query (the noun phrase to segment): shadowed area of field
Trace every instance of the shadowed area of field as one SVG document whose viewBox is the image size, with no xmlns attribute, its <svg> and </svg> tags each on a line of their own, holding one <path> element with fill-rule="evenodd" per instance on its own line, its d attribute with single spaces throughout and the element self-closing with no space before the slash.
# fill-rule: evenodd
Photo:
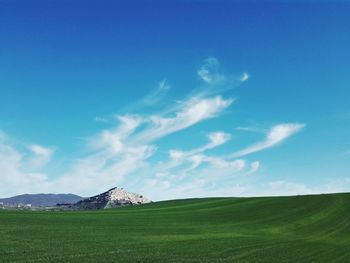
<svg viewBox="0 0 350 263">
<path fill-rule="evenodd" d="M 0 211 L 0 262 L 7 262 L 350 262 L 350 194 L 329 194 L 325 195 L 284 197 L 244 198 L 215 198 L 166 201 L 135 207 L 85 212 L 50 212 Z"/>
</svg>

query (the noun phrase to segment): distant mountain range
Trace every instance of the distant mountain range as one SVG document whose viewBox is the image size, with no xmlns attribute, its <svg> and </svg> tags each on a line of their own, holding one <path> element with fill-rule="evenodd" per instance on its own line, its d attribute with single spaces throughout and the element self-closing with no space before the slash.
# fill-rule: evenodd
<svg viewBox="0 0 350 263">
<path fill-rule="evenodd" d="M 42 207 L 46 209 L 51 207 L 51 209 L 68 210 L 89 210 L 98 209 L 115 208 L 124 206 L 144 204 L 152 202 L 149 199 L 139 194 L 129 192 L 121 188 L 115 187 L 103 193 L 87 198 L 72 194 L 25 194 L 7 198 L 0 199 L 1 207 L 16 207 L 20 209 L 24 207 L 30 208 L 31 207 Z"/>
<path fill-rule="evenodd" d="M 12 197 L 0 199 L 0 203 L 1 202 L 8 205 L 17 205 L 21 204 L 23 205 L 30 204 L 31 206 L 40 207 L 45 207 L 54 206 L 59 203 L 68 203 L 73 204 L 85 198 L 82 197 L 77 195 L 71 194 L 22 194 L 24 195 L 19 195 Z"/>
</svg>

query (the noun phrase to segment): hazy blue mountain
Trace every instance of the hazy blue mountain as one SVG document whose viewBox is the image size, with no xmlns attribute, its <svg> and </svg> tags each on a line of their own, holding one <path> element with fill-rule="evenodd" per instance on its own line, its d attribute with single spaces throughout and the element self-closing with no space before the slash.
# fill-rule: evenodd
<svg viewBox="0 0 350 263">
<path fill-rule="evenodd" d="M 18 204 L 30 204 L 33 206 L 54 206 L 58 203 L 75 203 L 85 198 L 72 194 L 22 194 L 24 195 L 19 195 L 12 197 L 0 199 L 0 202 L 2 202 L 5 204 L 15 205 Z"/>
</svg>

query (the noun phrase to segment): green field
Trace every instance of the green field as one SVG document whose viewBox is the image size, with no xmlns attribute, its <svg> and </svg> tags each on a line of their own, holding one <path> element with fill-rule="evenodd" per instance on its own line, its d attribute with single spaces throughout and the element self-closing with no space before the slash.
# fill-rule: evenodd
<svg viewBox="0 0 350 263">
<path fill-rule="evenodd" d="M 350 194 L 330 194 L 330 195 L 253 198 L 220 198 L 194 199 L 153 203 L 148 205 L 109 210 L 85 212 L 41 212 L 19 211 L 0 211 L 0 262 L 350 262 Z"/>
</svg>

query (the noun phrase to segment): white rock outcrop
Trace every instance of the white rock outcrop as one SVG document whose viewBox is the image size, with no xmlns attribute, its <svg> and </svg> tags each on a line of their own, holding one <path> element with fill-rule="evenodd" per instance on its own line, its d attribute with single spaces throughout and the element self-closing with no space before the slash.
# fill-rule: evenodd
<svg viewBox="0 0 350 263">
<path fill-rule="evenodd" d="M 137 205 L 141 204 L 150 203 L 151 201 L 147 198 L 141 195 L 135 193 L 131 193 L 127 191 L 122 188 L 115 187 L 101 194 L 91 197 L 85 199 L 78 202 L 71 208 L 84 210 L 89 209 L 100 209 L 113 208 L 131 205 Z"/>
<path fill-rule="evenodd" d="M 131 193 L 127 191 L 122 188 L 116 188 L 118 187 L 110 189 L 107 193 L 108 193 L 109 198 L 105 208 L 116 207 L 120 206 L 122 204 L 129 204 L 133 205 L 149 203 L 151 202 L 150 200 L 143 196 L 135 193 Z"/>
</svg>

